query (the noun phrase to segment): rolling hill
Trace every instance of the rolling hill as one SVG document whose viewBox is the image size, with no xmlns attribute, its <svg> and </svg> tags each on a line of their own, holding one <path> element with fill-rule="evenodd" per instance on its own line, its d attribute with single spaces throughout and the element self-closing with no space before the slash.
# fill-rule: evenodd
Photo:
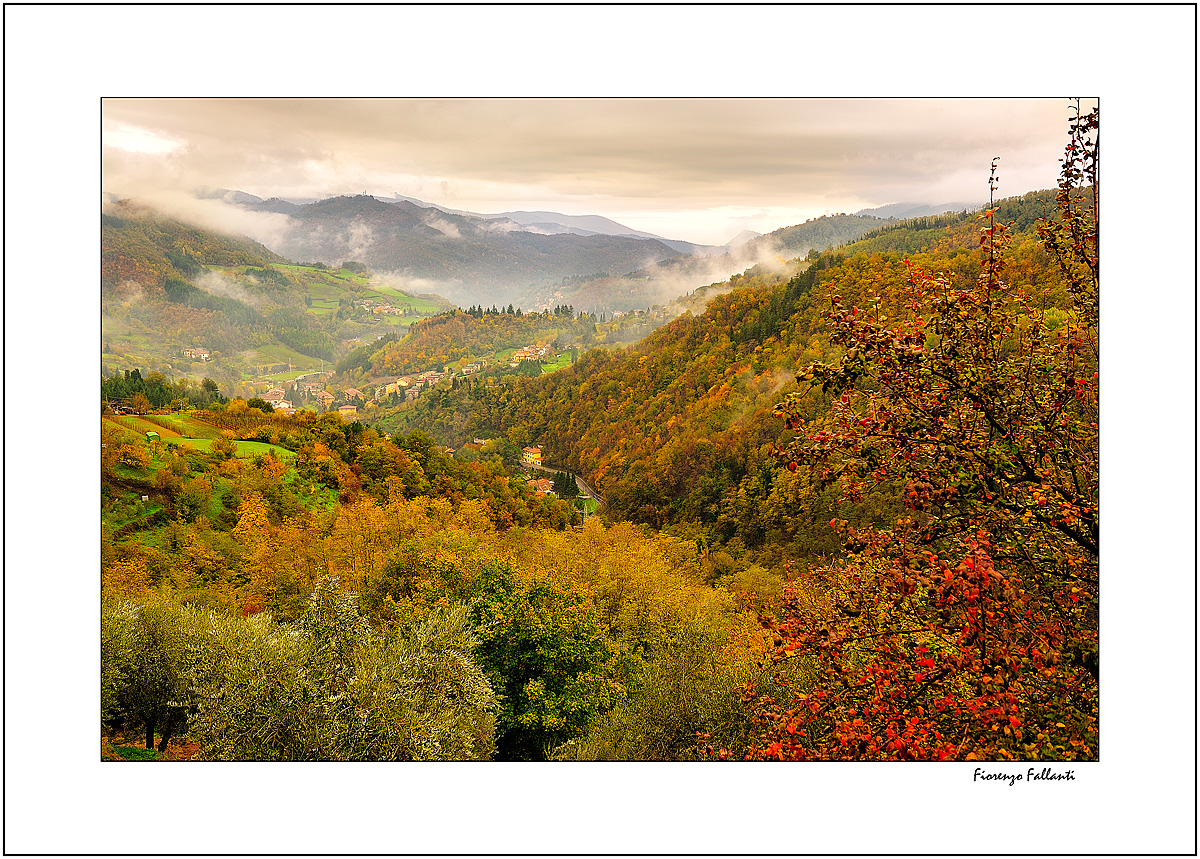
<svg viewBox="0 0 1200 859">
<path fill-rule="evenodd" d="M 374 269 L 435 285 L 434 290 L 461 305 L 503 303 L 520 299 L 525 288 L 555 283 L 565 277 L 602 272 L 617 275 L 633 271 L 655 262 L 680 256 L 683 252 L 659 240 L 632 235 L 585 234 L 566 232 L 547 234 L 530 231 L 529 226 L 505 217 L 481 217 L 455 213 L 402 200 L 386 201 L 370 196 L 335 197 L 300 206 L 277 200 L 241 203 L 246 209 L 287 214 L 291 226 L 274 250 L 293 259 L 318 260 L 330 264 L 350 259 L 362 262 Z"/>
<path fill-rule="evenodd" d="M 250 393 L 264 386 L 274 374 L 325 369 L 353 349 L 389 333 L 404 333 L 415 320 L 442 312 L 452 306 L 439 297 L 409 295 L 369 273 L 363 266 L 332 268 L 322 265 L 297 265 L 248 238 L 221 234 L 175 220 L 136 202 L 108 203 L 102 211 L 101 262 L 102 362 L 105 374 L 137 368 L 171 377 L 213 378 L 229 393 Z"/>
</svg>

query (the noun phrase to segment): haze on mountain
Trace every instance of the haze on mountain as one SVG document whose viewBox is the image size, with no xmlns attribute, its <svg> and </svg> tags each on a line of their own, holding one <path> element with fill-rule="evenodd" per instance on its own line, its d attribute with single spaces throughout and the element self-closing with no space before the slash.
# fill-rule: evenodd
<svg viewBox="0 0 1200 859">
<path fill-rule="evenodd" d="M 484 214 L 448 208 L 396 193 L 390 198 L 356 195 L 306 203 L 274 197 L 266 199 L 238 190 L 205 187 L 197 190 L 196 197 L 230 204 L 244 211 L 286 216 L 265 244 L 286 257 L 333 264 L 352 258 L 391 276 L 413 291 L 436 293 L 464 306 L 514 303 L 531 308 L 548 306 L 580 296 L 587 307 L 611 313 L 659 304 L 759 263 L 780 263 L 780 246 L 744 247 L 761 234 L 746 230 L 724 247 L 669 239 L 634 229 L 601 215 L 570 215 L 548 211 L 520 211 Z M 594 281 L 606 281 L 601 287 L 589 286 Z M 619 289 L 614 279 L 626 278 Z"/>
<path fill-rule="evenodd" d="M 466 213 L 487 213 L 522 221 L 521 213 L 567 213 L 575 218 L 599 214 L 641 234 L 719 246 L 744 229 L 763 233 L 830 212 L 851 212 L 900 200 L 971 200 L 973 188 L 986 188 L 986 170 L 994 155 L 1003 153 L 1006 194 L 1051 186 L 1054 164 L 1043 156 L 1055 147 L 1063 99 L 808 99 L 670 98 L 216 99 L 105 99 L 103 104 L 104 190 L 137 198 L 207 185 L 296 202 L 367 193 L 386 200 L 397 194 Z M 580 229 L 597 230 L 586 223 L 567 223 Z"/>
<path fill-rule="evenodd" d="M 336 264 L 348 259 L 364 263 L 413 293 L 435 293 L 463 306 L 513 303 L 533 310 L 567 303 L 592 312 L 622 312 L 659 305 L 754 267 L 782 272 L 790 260 L 854 239 L 879 225 L 879 219 L 865 215 L 827 215 L 762 234 L 746 229 L 722 246 L 699 245 L 639 231 L 600 215 L 570 215 L 546 210 L 483 214 L 448 208 L 396 193 L 390 199 L 358 194 L 305 203 L 273 197 L 266 199 L 239 190 L 205 187 L 194 192 L 197 198 L 221 203 L 246 214 L 259 213 L 276 219 L 268 235 L 259 237 L 272 250 L 291 259 Z"/>
<path fill-rule="evenodd" d="M 684 253 L 659 240 L 629 235 L 566 232 L 542 233 L 505 217 L 488 218 L 455 213 L 402 200 L 384 201 L 368 195 L 336 197 L 301 206 L 278 200 L 240 203 L 244 208 L 287 215 L 288 225 L 271 249 L 292 259 L 333 263 L 348 260 L 363 262 L 374 270 L 398 275 L 420 291 L 435 292 L 463 306 L 478 303 L 507 303 L 524 298 L 527 289 L 560 282 L 562 278 L 595 273 L 624 274 Z"/>
<path fill-rule="evenodd" d="M 433 208 L 459 215 L 490 220 L 509 220 L 524 227 L 529 231 L 547 234 L 570 233 L 578 235 L 596 235 L 633 236 L 658 240 L 685 253 L 719 252 L 720 247 L 667 238 L 653 233 L 634 229 L 601 215 L 572 215 L 550 211 L 509 211 L 496 214 L 487 214 L 449 208 L 415 198 L 395 193 L 392 198 L 382 198 L 389 202 L 405 201 L 423 208 Z"/>
<path fill-rule="evenodd" d="M 959 202 L 932 204 L 908 202 L 894 203 L 878 207 L 859 210 L 854 214 L 867 215 L 879 218 L 888 218 L 903 219 L 941 215 L 948 212 L 957 212 L 979 208 L 985 200 L 973 203 Z"/>
<path fill-rule="evenodd" d="M 158 208 L 170 216 L 253 238 L 289 258 L 332 263 L 352 258 L 394 275 L 415 291 L 439 293 L 461 304 L 521 302 L 556 292 L 564 278 L 657 277 L 659 268 L 691 272 L 684 281 L 656 280 L 650 299 L 724 279 L 747 266 L 777 263 L 786 253 L 758 237 L 835 212 L 853 212 L 902 200 L 968 199 L 971 188 L 986 188 L 987 168 L 997 150 L 1004 154 L 1006 190 L 1045 188 L 1053 183 L 1054 162 L 1043 155 L 1057 147 L 1062 99 L 569 99 L 219 99 L 119 99 L 103 101 L 103 190 Z M 211 186 L 206 200 L 192 194 L 200 186 Z"/>
</svg>

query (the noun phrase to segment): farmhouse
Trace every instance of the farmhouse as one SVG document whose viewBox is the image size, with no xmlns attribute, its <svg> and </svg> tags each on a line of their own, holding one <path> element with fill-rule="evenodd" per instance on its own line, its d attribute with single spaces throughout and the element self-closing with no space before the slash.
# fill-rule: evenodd
<svg viewBox="0 0 1200 859">
<path fill-rule="evenodd" d="M 196 360 L 202 360 L 207 361 L 210 357 L 210 353 L 207 349 L 196 347 L 198 348 L 190 348 L 183 351 L 184 356 Z"/>
<path fill-rule="evenodd" d="M 551 481 L 545 478 L 537 478 L 526 481 L 539 492 L 546 494 L 554 495 Z"/>
<path fill-rule="evenodd" d="M 354 404 L 340 406 L 337 411 L 344 417 L 354 417 L 357 412 L 357 408 Z"/>
<path fill-rule="evenodd" d="M 540 465 L 542 461 L 542 445 L 534 447 L 525 447 L 522 452 L 522 463 L 528 465 Z"/>
<path fill-rule="evenodd" d="M 546 346 L 540 346 L 532 345 L 521 348 L 515 352 L 510 360 L 510 367 L 515 367 L 523 361 L 530 360 L 539 360 L 548 356 L 551 350 Z"/>
</svg>

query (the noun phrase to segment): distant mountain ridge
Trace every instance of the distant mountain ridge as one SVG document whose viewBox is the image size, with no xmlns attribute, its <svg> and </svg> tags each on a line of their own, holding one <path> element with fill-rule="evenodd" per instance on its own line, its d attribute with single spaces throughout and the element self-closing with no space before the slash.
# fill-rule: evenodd
<svg viewBox="0 0 1200 859">
<path fill-rule="evenodd" d="M 335 197 L 306 204 L 243 195 L 231 198 L 244 209 L 288 215 L 288 229 L 274 241 L 273 250 L 289 258 L 333 263 L 354 259 L 374 269 L 434 283 L 429 288 L 461 304 L 508 302 L 517 299 L 531 285 L 556 283 L 567 277 L 603 272 L 622 274 L 688 253 L 658 239 L 626 234 L 559 232 L 536 232 L 514 219 L 500 215 L 484 217 L 454 212 L 401 199 L 384 200 L 368 195 Z M 526 213 L 523 217 L 530 222 L 552 213 Z"/>
<path fill-rule="evenodd" d="M 861 215 L 866 215 L 883 219 L 893 218 L 902 220 L 912 218 L 933 216 L 951 212 L 976 209 L 981 205 L 962 202 L 935 204 L 900 202 L 879 207 L 860 210 L 854 214 Z"/>
<path fill-rule="evenodd" d="M 744 230 L 724 245 L 726 250 L 731 250 L 740 246 L 754 239 L 761 237 L 762 234 L 751 230 Z"/>
<path fill-rule="evenodd" d="M 353 259 L 377 269 L 422 282 L 420 290 L 436 292 L 463 306 L 515 303 L 530 307 L 576 300 L 579 306 L 622 311 L 661 302 L 760 263 L 774 265 L 853 240 L 884 222 L 974 208 L 965 203 L 896 203 L 852 214 L 828 215 L 761 235 L 747 229 L 722 246 L 700 245 L 637 230 L 600 215 L 574 215 L 542 210 L 518 210 L 488 214 L 451 209 L 397 193 L 385 198 L 365 194 L 306 201 L 259 197 L 236 190 L 205 188 L 198 194 L 255 211 L 288 216 L 288 229 L 268 242 L 274 251 L 290 258 L 335 263 Z"/>
</svg>

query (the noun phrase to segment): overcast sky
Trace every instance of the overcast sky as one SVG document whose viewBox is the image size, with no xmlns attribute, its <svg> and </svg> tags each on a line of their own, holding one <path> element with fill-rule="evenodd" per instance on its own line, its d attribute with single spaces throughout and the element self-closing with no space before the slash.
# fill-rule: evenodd
<svg viewBox="0 0 1200 859">
<path fill-rule="evenodd" d="M 234 99 L 104 99 L 103 104 L 103 189 L 122 196 L 146 196 L 207 186 L 241 190 L 263 197 L 314 198 L 365 192 L 386 198 L 398 193 L 446 207 L 486 213 L 527 209 L 604 215 L 634 228 L 699 243 L 722 244 L 744 229 L 765 232 L 830 212 L 850 212 L 897 202 L 984 202 L 991 159 L 1000 155 L 1000 194 L 1005 196 L 1053 186 L 1069 117 L 1067 99 Z"/>
</svg>

